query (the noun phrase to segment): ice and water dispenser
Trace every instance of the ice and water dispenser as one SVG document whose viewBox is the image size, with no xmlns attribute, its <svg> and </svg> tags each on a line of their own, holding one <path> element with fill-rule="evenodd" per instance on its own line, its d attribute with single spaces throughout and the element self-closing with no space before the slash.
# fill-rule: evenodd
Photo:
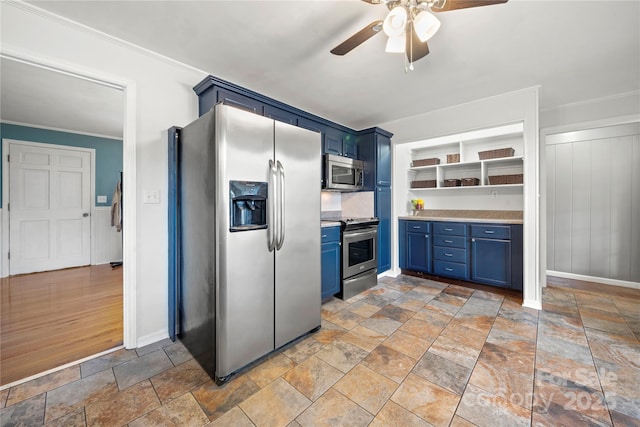
<svg viewBox="0 0 640 427">
<path fill-rule="evenodd" d="M 230 201 L 230 231 L 243 231 L 267 228 L 267 208 L 268 186 L 268 182 L 234 181 L 229 181 Z"/>
</svg>

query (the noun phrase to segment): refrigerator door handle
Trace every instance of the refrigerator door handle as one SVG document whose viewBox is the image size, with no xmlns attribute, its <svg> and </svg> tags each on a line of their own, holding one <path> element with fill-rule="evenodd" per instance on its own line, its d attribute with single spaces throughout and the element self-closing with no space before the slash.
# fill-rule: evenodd
<svg viewBox="0 0 640 427">
<path fill-rule="evenodd" d="M 279 250 L 282 248 L 285 238 L 285 172 L 283 167 L 280 161 L 277 161 L 278 179 L 278 189 L 279 193 L 278 202 L 279 203 L 278 210 L 278 233 L 279 235 L 276 241 L 276 249 Z"/>
<path fill-rule="evenodd" d="M 274 251 L 276 244 L 276 230 L 275 230 L 277 221 L 276 218 L 276 204 L 275 199 L 277 191 L 276 189 L 277 177 L 276 165 L 273 160 L 269 159 L 269 175 L 268 212 L 269 217 L 268 222 L 268 246 L 269 252 Z"/>
</svg>

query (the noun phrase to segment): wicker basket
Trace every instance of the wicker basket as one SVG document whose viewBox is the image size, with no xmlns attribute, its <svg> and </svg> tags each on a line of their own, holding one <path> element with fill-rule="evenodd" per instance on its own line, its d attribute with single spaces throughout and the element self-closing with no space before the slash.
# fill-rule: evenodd
<svg viewBox="0 0 640 427">
<path fill-rule="evenodd" d="M 461 178 L 462 186 L 478 186 L 479 184 L 479 179 L 477 178 Z"/>
<path fill-rule="evenodd" d="M 478 151 L 479 159 L 482 160 L 493 159 L 495 158 L 512 157 L 516 151 L 512 148 L 503 148 L 501 149 L 497 149 L 479 152 Z"/>
<path fill-rule="evenodd" d="M 412 167 L 428 166 L 440 164 L 440 159 L 438 158 L 428 158 L 430 159 L 426 159 L 414 160 L 412 162 Z"/>
<path fill-rule="evenodd" d="M 523 184 L 523 174 L 515 174 L 511 175 L 504 175 L 490 176 L 488 177 L 490 186 L 491 185 L 517 184 Z"/>
<path fill-rule="evenodd" d="M 436 186 L 436 180 L 419 180 L 417 181 L 412 181 L 411 184 L 411 188 L 435 188 Z"/>
<path fill-rule="evenodd" d="M 461 184 L 461 180 L 459 179 L 445 179 L 444 182 L 444 186 L 447 187 L 453 187 L 460 186 Z"/>
<path fill-rule="evenodd" d="M 459 163 L 460 161 L 460 154 L 458 153 L 456 154 L 448 154 L 447 157 L 447 163 Z"/>
</svg>

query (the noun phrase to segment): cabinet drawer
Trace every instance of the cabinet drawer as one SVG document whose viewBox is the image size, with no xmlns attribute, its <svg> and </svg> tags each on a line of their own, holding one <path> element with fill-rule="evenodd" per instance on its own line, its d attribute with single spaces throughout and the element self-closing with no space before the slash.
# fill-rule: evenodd
<svg viewBox="0 0 640 427">
<path fill-rule="evenodd" d="M 406 222 L 406 230 L 407 232 L 411 232 L 428 233 L 429 231 L 429 224 L 428 222 L 420 221 L 415 221 L 411 220 Z"/>
<path fill-rule="evenodd" d="M 339 241 L 340 239 L 340 227 L 335 226 L 337 227 L 329 227 L 321 228 L 321 243 L 325 243 L 335 241 Z"/>
<path fill-rule="evenodd" d="M 510 226 L 498 225 L 471 225 L 471 236 L 474 237 L 490 239 L 495 239 L 510 240 Z"/>
<path fill-rule="evenodd" d="M 434 263 L 434 269 L 433 274 L 464 279 L 468 279 L 468 271 L 467 264 L 461 263 L 449 262 L 437 260 Z"/>
<path fill-rule="evenodd" d="M 433 244 L 436 246 L 450 247 L 457 248 L 463 248 L 463 249 L 467 247 L 467 238 L 458 236 L 445 236 L 433 234 Z"/>
<path fill-rule="evenodd" d="M 446 247 L 434 246 L 433 250 L 435 260 L 439 260 L 451 262 L 462 263 L 467 263 L 467 250 L 458 248 L 450 248 Z"/>
<path fill-rule="evenodd" d="M 467 229 L 466 224 L 462 223 L 435 222 L 433 226 L 433 233 L 442 235 L 463 236 L 467 236 Z"/>
</svg>

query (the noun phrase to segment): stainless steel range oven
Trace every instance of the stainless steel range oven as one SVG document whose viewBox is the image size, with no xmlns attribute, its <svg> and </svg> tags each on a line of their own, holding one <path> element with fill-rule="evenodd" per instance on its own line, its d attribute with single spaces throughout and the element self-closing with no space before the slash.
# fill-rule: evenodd
<svg viewBox="0 0 640 427">
<path fill-rule="evenodd" d="M 347 219 L 341 221 L 343 226 L 342 237 L 342 283 L 341 290 L 338 296 L 343 299 L 347 299 L 377 284 L 377 240 L 378 218 L 365 218 L 363 219 Z"/>
</svg>

